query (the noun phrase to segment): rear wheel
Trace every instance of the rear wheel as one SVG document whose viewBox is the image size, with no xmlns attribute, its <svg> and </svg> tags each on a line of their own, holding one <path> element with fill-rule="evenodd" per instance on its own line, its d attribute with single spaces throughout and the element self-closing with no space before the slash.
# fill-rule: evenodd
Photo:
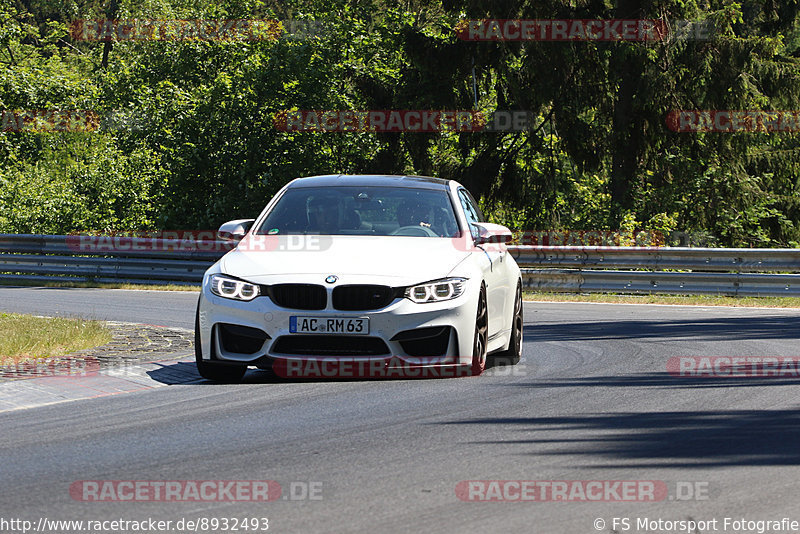
<svg viewBox="0 0 800 534">
<path fill-rule="evenodd" d="M 199 302 L 196 314 L 195 327 L 195 353 L 198 372 L 205 379 L 217 382 L 230 383 L 240 382 L 246 371 L 246 367 L 241 365 L 222 364 L 208 361 L 203 359 L 200 340 L 199 317 Z M 212 342 L 211 353 L 214 351 Z"/>
<path fill-rule="evenodd" d="M 471 369 L 473 376 L 477 376 L 483 373 L 486 366 L 487 352 L 488 328 L 488 315 L 486 293 L 485 286 L 482 286 L 480 292 L 477 312 L 476 317 L 476 322 L 473 346 L 473 357 Z"/>
<path fill-rule="evenodd" d="M 492 357 L 492 366 L 505 365 L 516 365 L 520 360 L 522 352 L 523 326 L 523 312 L 522 299 L 521 280 L 517 285 L 512 321 L 511 334 L 508 349 L 494 354 Z"/>
</svg>

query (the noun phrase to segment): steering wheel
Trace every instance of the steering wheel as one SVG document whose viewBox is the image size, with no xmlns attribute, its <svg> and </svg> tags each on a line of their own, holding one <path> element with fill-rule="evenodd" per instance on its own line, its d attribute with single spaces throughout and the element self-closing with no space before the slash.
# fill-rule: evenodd
<svg viewBox="0 0 800 534">
<path fill-rule="evenodd" d="M 427 227 L 410 225 L 411 226 L 406 226 L 400 227 L 390 232 L 390 235 L 407 236 L 439 237 L 434 231 Z"/>
</svg>

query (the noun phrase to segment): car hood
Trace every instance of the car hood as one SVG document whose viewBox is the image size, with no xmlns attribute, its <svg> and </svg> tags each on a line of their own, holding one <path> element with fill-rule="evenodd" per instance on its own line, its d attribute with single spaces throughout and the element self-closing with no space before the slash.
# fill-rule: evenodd
<svg viewBox="0 0 800 534">
<path fill-rule="evenodd" d="M 396 286 L 408 285 L 444 277 L 469 255 L 458 239 L 405 236 L 252 236 L 248 235 L 237 247 L 222 258 L 220 266 L 222 272 L 260 284 L 285 283 L 322 283 L 327 276 L 336 275 L 341 283 L 372 283 Z"/>
</svg>

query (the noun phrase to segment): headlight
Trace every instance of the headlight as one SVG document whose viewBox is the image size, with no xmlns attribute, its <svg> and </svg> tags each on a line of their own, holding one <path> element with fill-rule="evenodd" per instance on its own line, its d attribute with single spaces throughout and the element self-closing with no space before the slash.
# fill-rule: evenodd
<svg viewBox="0 0 800 534">
<path fill-rule="evenodd" d="M 465 278 L 449 278 L 412 286 L 405 289 L 405 297 L 416 303 L 420 303 L 439 302 L 457 298 L 463 293 L 466 280 Z"/>
<path fill-rule="evenodd" d="M 252 300 L 260 295 L 259 286 L 254 284 L 217 274 L 210 276 L 210 289 L 212 293 L 218 296 L 237 300 L 248 301 Z"/>
</svg>

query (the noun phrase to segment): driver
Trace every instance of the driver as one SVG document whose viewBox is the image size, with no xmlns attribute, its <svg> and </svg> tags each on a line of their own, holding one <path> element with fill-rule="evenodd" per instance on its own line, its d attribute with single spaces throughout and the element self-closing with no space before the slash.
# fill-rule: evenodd
<svg viewBox="0 0 800 534">
<path fill-rule="evenodd" d="M 399 206 L 397 216 L 400 227 L 409 226 L 420 226 L 430 228 L 434 221 L 434 209 L 429 203 L 406 201 Z"/>
<path fill-rule="evenodd" d="M 339 207 L 338 200 L 334 197 L 313 197 L 309 203 L 309 219 L 316 224 L 312 223 L 312 227 L 319 231 L 320 234 L 336 234 L 340 230 L 339 211 Z"/>
</svg>

